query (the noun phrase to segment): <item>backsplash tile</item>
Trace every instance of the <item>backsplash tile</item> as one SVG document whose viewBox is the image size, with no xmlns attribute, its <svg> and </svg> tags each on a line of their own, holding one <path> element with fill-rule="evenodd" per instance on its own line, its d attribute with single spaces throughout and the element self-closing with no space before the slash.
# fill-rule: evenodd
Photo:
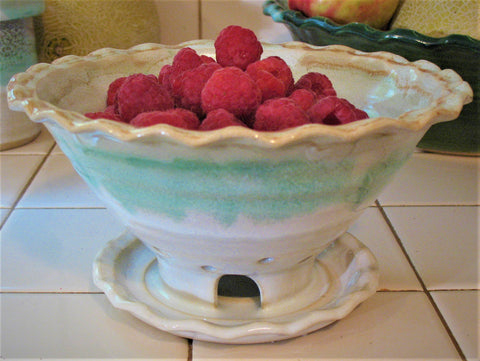
<svg viewBox="0 0 480 361">
<path fill-rule="evenodd" d="M 275 23 L 271 19 L 263 14 L 262 6 L 264 1 L 260 0 L 232 0 L 228 1 L 210 0 L 201 0 L 201 37 L 207 39 L 215 39 L 219 32 L 225 27 L 229 25 L 237 25 L 248 28 L 255 32 L 260 41 L 274 43 L 278 43 L 292 40 L 291 36 L 286 27 L 282 24 Z"/>
</svg>

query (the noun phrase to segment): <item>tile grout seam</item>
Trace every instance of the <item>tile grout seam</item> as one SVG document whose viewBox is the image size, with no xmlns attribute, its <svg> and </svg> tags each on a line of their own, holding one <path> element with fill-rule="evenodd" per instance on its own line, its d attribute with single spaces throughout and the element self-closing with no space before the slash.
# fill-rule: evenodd
<svg viewBox="0 0 480 361">
<path fill-rule="evenodd" d="M 423 292 L 426 296 L 447 333 L 455 348 L 459 355 L 463 361 L 467 361 L 467 359 L 457 340 L 439 308 L 425 284 L 414 264 L 401 240 L 401 239 L 387 215 L 383 207 L 377 199 L 375 202 L 383 218 L 395 239 L 402 252 L 414 273 L 416 277 L 422 288 Z"/>
<path fill-rule="evenodd" d="M 459 203 L 455 204 L 454 203 L 450 204 L 442 203 L 444 204 L 433 204 L 423 203 L 421 204 L 386 204 L 382 206 L 378 206 L 380 207 L 387 208 L 419 208 L 436 207 L 440 208 L 455 207 L 470 207 L 474 208 L 480 206 L 480 203 L 470 204 L 463 204 Z"/>
<path fill-rule="evenodd" d="M 0 224 L 0 229 L 2 229 L 4 225 L 10 217 L 13 212 L 16 208 L 21 199 L 24 195 L 30 186 L 40 170 L 43 166 L 55 148 L 56 142 L 54 142 L 45 154 L 41 161 L 35 169 L 30 177 L 24 186 L 21 190 L 15 201 L 14 201 L 7 214 L 4 218 Z"/>
<path fill-rule="evenodd" d="M 198 0 L 197 2 L 198 24 L 197 26 L 198 38 L 201 39 L 203 38 L 203 34 L 202 17 L 202 0 Z"/>
</svg>

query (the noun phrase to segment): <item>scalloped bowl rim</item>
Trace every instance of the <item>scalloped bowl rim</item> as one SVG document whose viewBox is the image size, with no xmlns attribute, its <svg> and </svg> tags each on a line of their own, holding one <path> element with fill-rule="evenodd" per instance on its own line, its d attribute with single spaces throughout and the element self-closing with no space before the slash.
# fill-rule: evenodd
<svg viewBox="0 0 480 361">
<path fill-rule="evenodd" d="M 168 139 L 190 147 L 209 146 L 226 140 L 236 142 L 246 142 L 264 148 L 277 148 L 306 140 L 324 138 L 328 142 L 354 141 L 370 133 L 377 133 L 393 132 L 400 129 L 414 131 L 426 129 L 437 121 L 439 114 L 452 119 L 460 112 L 463 106 L 472 100 L 473 95 L 470 86 L 456 73 L 450 69 L 442 70 L 434 64 L 423 60 L 411 62 L 400 56 L 386 52 L 367 53 L 341 45 L 318 46 L 296 41 L 279 44 L 262 43 L 264 47 L 285 47 L 290 49 L 335 50 L 346 52 L 352 55 L 362 55 L 400 64 L 414 66 L 423 71 L 434 73 L 450 84 L 447 102 L 442 103 L 438 100 L 428 107 L 404 113 L 397 118 L 381 117 L 371 118 L 337 126 L 318 124 L 310 124 L 275 132 L 258 131 L 244 127 L 233 126 L 211 131 L 188 130 L 163 124 L 142 128 L 136 128 L 128 124 L 105 119 L 90 120 L 81 113 L 60 108 L 39 98 L 35 89 L 36 83 L 58 68 L 67 68 L 73 64 L 86 61 L 93 61 L 107 56 L 124 54 L 129 55 L 138 52 L 160 49 L 178 49 L 182 47 L 194 45 L 213 45 L 213 40 L 193 40 L 175 45 L 168 45 L 148 43 L 137 45 L 128 49 L 103 48 L 84 56 L 68 55 L 58 59 L 49 64 L 45 63 L 35 64 L 24 72 L 14 75 L 8 85 L 8 102 L 11 109 L 25 112 L 31 120 L 38 122 L 53 120 L 70 133 L 90 133 L 101 134 L 121 141 L 132 142 L 153 138 Z"/>
<path fill-rule="evenodd" d="M 345 24 L 339 24 L 328 18 L 320 16 L 310 17 L 305 16 L 302 12 L 295 10 L 287 9 L 276 0 L 266 0 L 263 6 L 265 15 L 269 15 L 277 22 L 290 22 L 300 28 L 315 26 L 319 26 L 333 34 L 339 34 L 348 33 L 360 35 L 373 41 L 379 42 L 391 40 L 396 41 L 413 42 L 422 47 L 428 48 L 433 46 L 446 45 L 456 45 L 465 47 L 480 53 L 480 41 L 470 36 L 461 34 L 452 34 L 442 37 L 432 37 L 411 29 L 401 28 L 397 28 L 389 30 L 383 30 L 374 28 L 366 24 L 356 22 Z"/>
</svg>

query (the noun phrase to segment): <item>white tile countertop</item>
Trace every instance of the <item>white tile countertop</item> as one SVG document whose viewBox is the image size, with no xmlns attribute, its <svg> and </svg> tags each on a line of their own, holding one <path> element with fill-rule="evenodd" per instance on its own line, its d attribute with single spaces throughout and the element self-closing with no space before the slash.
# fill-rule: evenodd
<svg viewBox="0 0 480 361">
<path fill-rule="evenodd" d="M 125 312 L 114 308 L 92 281 L 92 263 L 96 254 L 106 242 L 123 234 L 124 228 L 102 204 L 79 177 L 47 131 L 43 130 L 41 134 L 32 144 L 0 153 L 1 179 L 0 219 L 1 223 L 1 359 L 21 359 L 182 360 L 322 360 L 331 359 L 354 360 L 479 360 L 479 224 L 480 198 L 479 193 L 480 158 L 452 156 L 416 152 L 377 200 L 349 231 L 368 246 L 378 259 L 381 276 L 378 292 L 340 321 L 308 335 L 285 341 L 255 345 L 226 345 L 187 340 L 155 329 Z"/>
</svg>

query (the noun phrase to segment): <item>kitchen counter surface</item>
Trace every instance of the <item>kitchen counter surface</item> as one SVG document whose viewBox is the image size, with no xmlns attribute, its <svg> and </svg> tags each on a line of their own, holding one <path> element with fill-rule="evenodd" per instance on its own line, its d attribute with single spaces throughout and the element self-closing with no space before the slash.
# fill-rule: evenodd
<svg viewBox="0 0 480 361">
<path fill-rule="evenodd" d="M 368 246 L 378 259 L 381 276 L 379 291 L 343 319 L 314 333 L 286 341 L 256 345 L 225 345 L 187 340 L 155 329 L 123 311 L 115 309 L 92 281 L 92 263 L 96 254 L 106 242 L 123 234 L 124 228 L 87 187 L 46 130 L 35 141 L 25 146 L 0 153 L 1 175 L 0 221 L 1 227 L 1 359 L 113 359 L 200 360 L 325 360 L 329 359 L 374 360 L 479 360 L 479 219 L 480 201 L 479 190 L 480 158 L 452 156 L 416 152 L 381 195 L 349 231 Z"/>
</svg>

